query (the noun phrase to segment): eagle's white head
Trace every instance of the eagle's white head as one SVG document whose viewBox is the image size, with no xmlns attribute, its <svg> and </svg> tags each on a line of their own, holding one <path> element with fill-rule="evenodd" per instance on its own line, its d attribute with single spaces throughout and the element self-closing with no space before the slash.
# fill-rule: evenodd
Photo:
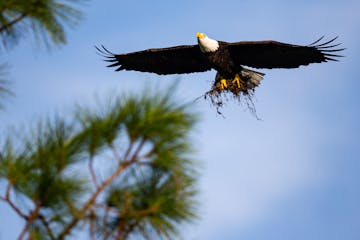
<svg viewBox="0 0 360 240">
<path fill-rule="evenodd" d="M 215 39 L 210 39 L 207 35 L 203 33 L 197 32 L 196 35 L 198 42 L 200 48 L 202 52 L 206 53 L 207 52 L 213 52 L 219 49 L 219 45 L 218 41 L 214 40 Z"/>
</svg>

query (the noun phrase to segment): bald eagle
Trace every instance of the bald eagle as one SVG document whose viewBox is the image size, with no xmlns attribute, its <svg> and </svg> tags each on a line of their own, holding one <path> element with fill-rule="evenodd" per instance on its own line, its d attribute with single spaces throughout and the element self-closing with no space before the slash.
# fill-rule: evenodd
<svg viewBox="0 0 360 240">
<path fill-rule="evenodd" d="M 112 63 L 107 67 L 117 67 L 115 71 L 126 70 L 131 70 L 154 73 L 162 75 L 169 74 L 179 74 L 199 72 L 204 72 L 213 69 L 217 71 L 214 84 L 218 84 L 221 90 L 228 88 L 229 83 L 232 83 L 240 89 L 246 90 L 255 88 L 260 82 L 265 74 L 260 72 L 245 68 L 244 66 L 255 68 L 298 68 L 299 66 L 330 61 L 337 61 L 337 57 L 343 57 L 333 53 L 344 50 L 344 48 L 335 48 L 341 44 L 333 44 L 337 37 L 326 42 L 321 43 L 323 37 L 309 45 L 305 46 L 289 44 L 270 40 L 264 41 L 245 41 L 229 43 L 230 42 L 219 41 L 209 38 L 206 34 L 197 32 L 196 34 L 198 45 L 185 45 L 166 48 L 157 48 L 123 54 L 114 54 L 102 46 L 102 49 L 96 48 L 100 53 L 106 57 L 106 61 Z"/>
</svg>

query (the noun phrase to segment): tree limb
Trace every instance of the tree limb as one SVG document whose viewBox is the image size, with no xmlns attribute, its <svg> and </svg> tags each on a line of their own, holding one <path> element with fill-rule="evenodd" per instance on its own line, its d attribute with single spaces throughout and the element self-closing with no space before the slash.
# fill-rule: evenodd
<svg viewBox="0 0 360 240">
<path fill-rule="evenodd" d="M 39 213 L 41 205 L 39 201 L 35 201 L 35 209 L 32 211 L 31 211 L 26 223 L 18 238 L 18 240 L 22 240 L 24 237 L 29 228 L 33 222 L 39 215 Z"/>
<path fill-rule="evenodd" d="M 43 215 L 39 214 L 39 218 L 45 227 L 49 236 L 51 240 L 55 240 L 56 239 L 50 227 L 49 223 L 45 218 Z"/>
<path fill-rule="evenodd" d="M 81 219 L 80 219 L 86 212 L 95 202 L 97 198 L 104 189 L 109 185 L 127 168 L 134 163 L 137 159 L 136 155 L 138 154 L 145 143 L 145 140 L 141 140 L 141 141 L 138 146 L 130 160 L 126 161 L 126 159 L 130 153 L 132 148 L 133 148 L 134 142 L 131 142 L 128 147 L 127 151 L 125 152 L 125 156 L 124 161 L 120 163 L 118 167 L 113 174 L 112 174 L 107 178 L 97 187 L 95 192 L 92 195 L 88 201 L 84 204 L 83 208 L 79 211 L 79 215 L 73 218 L 71 222 L 66 226 L 60 234 L 59 233 L 58 239 L 64 239 L 68 233 L 72 230 Z"/>
<path fill-rule="evenodd" d="M 27 14 L 25 13 L 23 13 L 20 15 L 16 18 L 15 18 L 9 22 L 8 22 L 0 27 L 0 33 L 7 30 L 14 25 L 25 18 L 26 16 L 27 18 Z"/>
<path fill-rule="evenodd" d="M 1 200 L 7 202 L 14 211 L 21 217 L 27 221 L 30 218 L 25 214 L 11 201 L 10 197 L 10 193 L 13 183 L 9 181 L 8 185 L 6 189 L 5 197 L 0 197 Z"/>
<path fill-rule="evenodd" d="M 93 157 L 90 157 L 88 165 L 90 174 L 94 185 L 96 187 L 98 186 L 98 182 L 97 179 L 93 166 L 93 159 L 94 161 Z"/>
<path fill-rule="evenodd" d="M 96 219 L 95 212 L 92 208 L 90 215 L 90 240 L 95 240 L 95 228 L 94 219 Z"/>
</svg>

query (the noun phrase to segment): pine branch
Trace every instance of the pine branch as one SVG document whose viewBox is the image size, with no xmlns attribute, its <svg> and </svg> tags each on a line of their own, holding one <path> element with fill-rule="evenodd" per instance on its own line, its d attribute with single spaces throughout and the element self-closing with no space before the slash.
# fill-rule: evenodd
<svg viewBox="0 0 360 240">
<path fill-rule="evenodd" d="M 137 159 L 136 154 L 138 154 L 145 143 L 145 140 L 142 140 L 138 146 L 130 160 L 122 162 L 118 167 L 113 174 L 112 174 L 107 178 L 99 185 L 98 186 L 96 190 L 90 198 L 84 205 L 82 209 L 80 210 L 78 215 L 72 219 L 72 220 L 63 230 L 60 234 L 59 233 L 58 239 L 64 239 L 77 224 L 81 219 L 81 216 L 84 216 L 87 211 L 91 208 L 96 201 L 98 196 L 102 193 L 105 188 L 109 185 L 127 168 L 133 164 L 136 160 Z M 126 151 L 125 156 L 126 158 L 130 154 L 132 147 L 133 149 L 134 142 L 132 142 L 128 147 L 127 151 Z"/>
<path fill-rule="evenodd" d="M 49 236 L 51 240 L 55 240 L 56 239 L 50 227 L 49 223 L 45 218 L 43 215 L 39 214 L 39 218 L 45 227 L 45 229 L 46 229 Z"/>
<path fill-rule="evenodd" d="M 93 159 L 94 161 L 93 157 L 90 157 L 88 164 L 89 171 L 92 179 L 92 181 L 95 187 L 99 186 L 98 185 L 97 177 L 96 176 L 93 165 Z"/>
<path fill-rule="evenodd" d="M 27 15 L 26 13 L 22 13 L 22 14 L 18 16 L 19 17 L 13 19 L 12 21 L 8 22 L 0 27 L 0 33 L 7 30 L 17 23 L 24 19 L 24 18 L 28 16 Z"/>
<path fill-rule="evenodd" d="M 121 164 L 116 170 L 113 174 L 106 179 L 104 181 L 101 185 L 99 185 L 95 192 L 91 197 L 85 204 L 83 208 L 79 211 L 79 216 L 82 216 L 92 205 L 96 200 L 99 195 L 116 177 L 122 173 L 124 169 L 125 169 L 130 165 L 126 164 Z M 81 220 L 80 217 L 75 217 L 64 229 L 59 235 L 58 239 L 64 239 L 69 232 L 75 227 L 77 223 Z"/>
<path fill-rule="evenodd" d="M 121 158 L 118 153 L 115 147 L 111 142 L 110 144 L 108 144 L 113 154 L 115 159 L 119 162 L 120 162 Z M 126 159 L 125 157 L 124 159 Z"/>
<path fill-rule="evenodd" d="M 26 223 L 18 238 L 18 240 L 22 240 L 25 236 L 25 235 L 28 231 L 29 228 L 35 219 L 38 218 L 40 210 L 41 205 L 39 201 L 35 201 L 35 209 L 32 211 L 31 211 Z"/>
<path fill-rule="evenodd" d="M 90 215 L 90 240 L 95 240 L 95 228 L 94 219 L 96 219 L 95 211 L 92 208 Z"/>
<path fill-rule="evenodd" d="M 109 207 L 105 205 L 101 205 L 100 207 L 103 207 L 105 209 L 105 213 L 103 217 L 103 226 L 106 226 L 107 224 L 109 213 L 109 212 L 113 210 Z M 103 239 L 106 240 L 108 239 L 109 235 L 108 231 L 106 227 L 104 227 Z"/>
<path fill-rule="evenodd" d="M 1 200 L 8 203 L 13 210 L 21 217 L 25 220 L 27 221 L 30 218 L 20 210 L 14 203 L 10 198 L 10 192 L 12 187 L 12 183 L 10 181 L 6 189 L 5 197 L 0 197 Z"/>
</svg>

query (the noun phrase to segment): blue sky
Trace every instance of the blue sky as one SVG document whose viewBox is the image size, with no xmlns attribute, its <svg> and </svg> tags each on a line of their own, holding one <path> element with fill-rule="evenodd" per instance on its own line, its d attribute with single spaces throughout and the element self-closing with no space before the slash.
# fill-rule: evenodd
<svg viewBox="0 0 360 240">
<path fill-rule="evenodd" d="M 97 99 L 105 99 L 110 94 L 126 92 L 141 92 L 146 85 L 167 86 L 180 77 L 180 82 L 177 96 L 180 101 L 191 101 L 208 90 L 216 73 L 212 72 L 177 76 L 160 76 L 135 72 L 114 72 L 106 67 L 101 58 L 95 54 L 94 45 L 103 44 L 112 51 L 121 53 L 151 48 L 196 43 L 195 32 L 201 31 L 216 39 L 230 41 L 271 39 L 297 44 L 308 44 L 323 35 L 330 38 L 338 35 L 346 50 L 346 57 L 335 63 L 317 64 L 292 70 L 263 70 L 266 75 L 261 85 L 256 91 L 256 109 L 263 121 L 257 121 L 244 107 L 230 102 L 223 110 L 225 118 L 218 116 L 208 102 L 198 101 L 195 107 L 203 116 L 194 137 L 194 143 L 199 152 L 195 155 L 203 164 L 200 182 L 201 219 L 196 224 L 184 227 L 184 239 L 235 239 L 270 240 L 301 239 L 314 240 L 323 239 L 334 240 L 340 239 L 355 240 L 360 239 L 360 161 L 359 152 L 360 114 L 358 90 L 360 86 L 358 71 L 360 59 L 360 24 L 360 1 L 131 1 L 110 1 L 93 1 L 84 6 L 85 18 L 77 28 L 68 30 L 68 45 L 48 52 L 39 46 L 30 38 L 24 38 L 20 45 L 1 56 L 12 65 L 10 77 L 16 97 L 7 102 L 7 110 L 1 114 L 0 131 L 4 133 L 9 126 L 22 126 L 54 113 L 69 114 L 74 103 L 93 105 Z M 14 216 L 8 208 L 0 203 L 0 239 L 14 239 L 22 222 Z"/>
</svg>

